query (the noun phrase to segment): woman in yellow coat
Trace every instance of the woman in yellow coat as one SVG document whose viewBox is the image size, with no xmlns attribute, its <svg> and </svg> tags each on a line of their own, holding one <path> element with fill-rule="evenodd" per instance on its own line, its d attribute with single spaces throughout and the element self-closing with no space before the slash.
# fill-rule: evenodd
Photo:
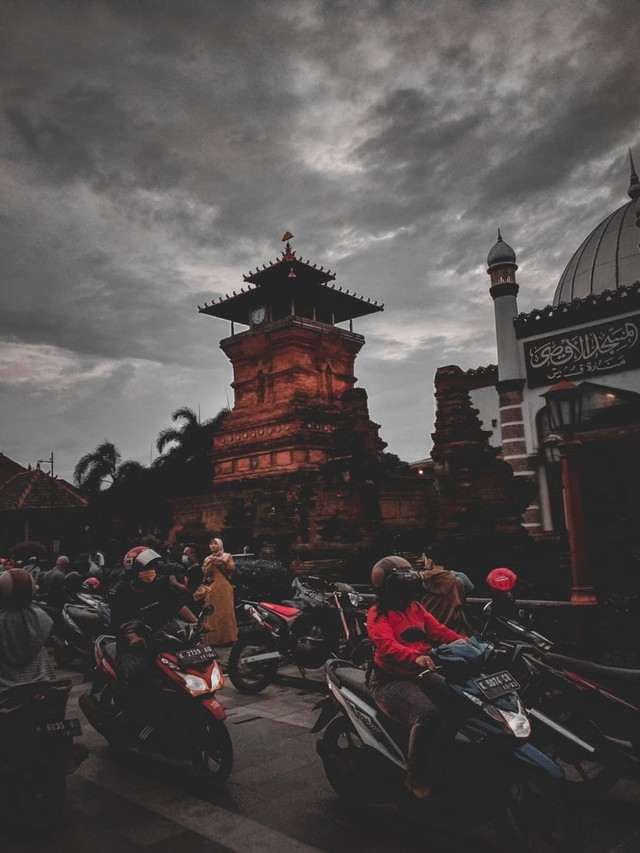
<svg viewBox="0 0 640 853">
<path fill-rule="evenodd" d="M 203 619 L 206 632 L 206 642 L 215 645 L 231 644 L 238 638 L 235 614 L 233 587 L 230 580 L 235 568 L 232 556 L 224 550 L 222 541 L 217 537 L 209 542 L 210 554 L 204 561 L 202 568 L 204 578 L 203 582 L 193 594 L 195 600 L 204 599 L 204 603 L 212 606 L 214 610 Z"/>
</svg>

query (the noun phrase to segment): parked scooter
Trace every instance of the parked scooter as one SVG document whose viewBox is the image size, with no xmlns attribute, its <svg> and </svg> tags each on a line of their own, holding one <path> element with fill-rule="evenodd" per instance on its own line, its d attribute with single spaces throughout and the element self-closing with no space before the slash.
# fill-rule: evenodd
<svg viewBox="0 0 640 853">
<path fill-rule="evenodd" d="M 210 606 L 205 606 L 197 625 L 176 620 L 149 637 L 148 645 L 154 649 L 153 662 L 154 699 L 158 704 L 158 711 L 153 722 L 142 726 L 139 720 L 132 720 L 121 702 L 115 638 L 106 634 L 98 637 L 95 644 L 96 665 L 91 691 L 80 697 L 80 705 L 91 725 L 116 748 L 133 748 L 177 760 L 190 761 L 198 774 L 208 783 L 216 787 L 223 785 L 230 773 L 233 763 L 233 748 L 225 722 L 226 714 L 216 695 L 225 683 L 214 647 L 201 642 L 203 616 L 211 612 Z M 144 629 L 139 625 L 137 633 Z"/>
<path fill-rule="evenodd" d="M 365 665 L 371 656 L 371 648 L 366 629 L 366 612 L 361 605 L 361 597 L 349 584 L 326 581 L 320 578 L 306 577 L 294 580 L 293 588 L 296 595 L 289 605 L 263 602 L 242 601 L 238 609 L 255 623 L 258 629 L 241 635 L 232 648 L 229 659 L 228 672 L 231 681 L 240 692 L 248 694 L 258 693 L 274 681 L 279 667 L 293 662 L 304 676 L 307 669 L 320 668 L 328 658 L 339 655 L 352 661 L 357 665 Z"/>
<path fill-rule="evenodd" d="M 75 596 L 73 601 L 68 602 L 63 606 L 61 615 L 62 629 L 53 639 L 54 645 L 54 657 L 58 666 L 69 668 L 78 668 L 85 671 L 94 665 L 94 644 L 96 640 L 106 629 L 104 618 L 103 599 L 98 595 L 93 595 L 85 593 L 80 593 Z"/>
<path fill-rule="evenodd" d="M 71 680 L 30 682 L 0 691 L 0 813 L 4 827 L 13 824 L 22 833 L 40 832 L 49 828 L 61 815 L 65 797 L 66 775 L 72 773 L 87 756 L 86 747 L 73 743 L 73 738 L 81 734 L 80 722 L 76 719 L 65 719 L 66 704 L 71 690 Z"/>
<path fill-rule="evenodd" d="M 356 807 L 392 809 L 429 825 L 467 834 L 492 822 L 504 851 L 572 851 L 579 848 L 578 832 L 573 813 L 561 787 L 562 773 L 553 761 L 528 742 L 530 723 L 516 691 L 518 684 L 508 671 L 487 674 L 486 665 L 494 647 L 487 643 L 463 644 L 477 647 L 477 662 L 468 661 L 470 648 L 459 654 L 459 641 L 435 649 L 430 654 L 460 702 L 460 726 L 447 763 L 441 803 L 419 801 L 404 788 L 409 730 L 385 716 L 376 705 L 365 682 L 365 673 L 347 662 L 332 659 L 324 664 L 329 694 L 317 707 L 322 710 L 312 732 L 325 731 L 317 746 L 328 779 L 337 794 Z M 412 642 L 425 636 L 420 628 L 407 630 L 402 638 Z"/>
</svg>

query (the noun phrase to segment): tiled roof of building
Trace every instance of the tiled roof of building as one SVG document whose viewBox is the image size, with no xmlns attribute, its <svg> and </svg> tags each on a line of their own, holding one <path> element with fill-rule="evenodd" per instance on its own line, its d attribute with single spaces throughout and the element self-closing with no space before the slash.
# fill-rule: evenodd
<svg viewBox="0 0 640 853">
<path fill-rule="evenodd" d="M 0 452 L 0 486 L 6 482 L 18 473 L 25 472 L 27 469 L 4 454 Z"/>
<path fill-rule="evenodd" d="M 57 478 L 53 479 L 39 468 L 28 471 L 24 471 L 15 475 L 0 487 L 0 511 L 16 511 L 28 509 L 50 509 L 52 505 L 58 508 L 84 508 L 88 506 L 88 502 L 67 482 Z"/>
</svg>

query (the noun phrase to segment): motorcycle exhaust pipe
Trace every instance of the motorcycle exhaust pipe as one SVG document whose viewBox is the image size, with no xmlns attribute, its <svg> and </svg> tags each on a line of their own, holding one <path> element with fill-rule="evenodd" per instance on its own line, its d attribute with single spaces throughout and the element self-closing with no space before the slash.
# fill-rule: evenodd
<svg viewBox="0 0 640 853">
<path fill-rule="evenodd" d="M 247 604 L 243 605 L 244 609 L 250 617 L 253 620 L 262 627 L 264 627 L 265 623 L 263 619 L 257 611 L 252 605 Z"/>
<path fill-rule="evenodd" d="M 544 714 L 536 709 L 527 709 L 527 714 L 563 736 L 577 745 L 584 750 L 592 754 L 596 753 L 596 748 Z"/>
</svg>

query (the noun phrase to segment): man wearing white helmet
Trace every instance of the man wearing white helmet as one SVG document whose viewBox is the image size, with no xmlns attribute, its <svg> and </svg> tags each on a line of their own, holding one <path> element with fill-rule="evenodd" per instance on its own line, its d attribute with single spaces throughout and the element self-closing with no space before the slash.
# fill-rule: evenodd
<svg viewBox="0 0 640 853">
<path fill-rule="evenodd" d="M 148 626 L 153 632 L 164 626 L 169 620 L 177 615 L 186 621 L 195 622 L 195 616 L 184 604 L 181 598 L 166 580 L 157 578 L 157 570 L 161 557 L 156 551 L 145 546 L 138 546 L 129 551 L 123 560 L 124 574 L 110 596 L 111 624 L 116 631 L 119 652 L 137 645 L 144 645 L 144 639 L 136 632 L 134 623 Z"/>
<path fill-rule="evenodd" d="M 139 715 L 141 720 L 151 718 L 155 707 L 151 693 L 152 689 L 149 653 L 147 649 L 146 630 L 156 631 L 176 616 L 188 622 L 197 622 L 195 615 L 183 604 L 183 600 L 165 579 L 157 579 L 157 567 L 162 557 L 155 551 L 145 546 L 139 546 L 129 551 L 123 561 L 124 575 L 114 589 L 110 597 L 111 625 L 116 634 L 119 683 L 123 690 L 121 700 L 133 718 Z"/>
</svg>

